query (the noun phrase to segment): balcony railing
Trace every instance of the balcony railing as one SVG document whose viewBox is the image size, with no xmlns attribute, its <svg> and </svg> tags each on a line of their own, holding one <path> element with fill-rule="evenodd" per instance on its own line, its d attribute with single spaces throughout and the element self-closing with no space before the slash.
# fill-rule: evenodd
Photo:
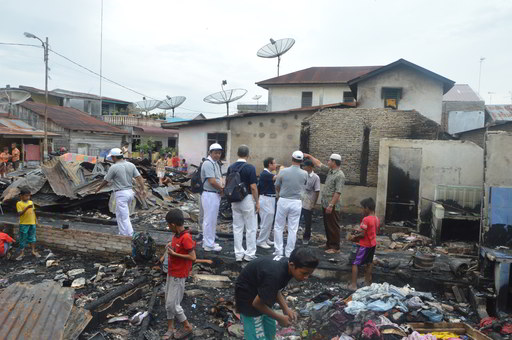
<svg viewBox="0 0 512 340">
<path fill-rule="evenodd" d="M 137 117 L 121 115 L 107 115 L 103 116 L 98 117 L 104 121 L 110 124 L 118 126 L 142 126 L 157 127 L 161 127 L 161 124 L 165 122 L 165 120 L 159 120 L 143 117 Z"/>
</svg>

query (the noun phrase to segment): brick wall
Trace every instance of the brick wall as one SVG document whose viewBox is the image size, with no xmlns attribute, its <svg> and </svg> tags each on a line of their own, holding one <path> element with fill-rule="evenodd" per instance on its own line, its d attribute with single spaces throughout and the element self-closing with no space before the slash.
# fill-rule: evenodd
<svg viewBox="0 0 512 340">
<path fill-rule="evenodd" d="M 381 138 L 428 139 L 437 139 L 440 129 L 438 124 L 415 111 L 403 111 L 388 109 L 370 109 L 355 108 L 351 109 L 328 109 L 320 111 L 305 119 L 305 123 L 309 125 L 309 143 L 310 153 L 325 163 L 331 153 L 338 153 L 342 155 L 343 163 L 341 168 L 344 172 L 348 183 L 360 184 L 361 158 L 363 143 L 363 133 L 366 126 L 370 129 L 369 144 L 369 153 L 367 171 L 367 186 L 377 186 L 378 161 L 379 143 Z"/>
<path fill-rule="evenodd" d="M 53 248 L 103 257 L 123 256 L 131 254 L 131 239 L 130 237 L 77 229 L 62 229 L 54 227 L 41 225 L 37 228 L 36 233 L 37 243 Z M 12 224 L 7 228 L 7 233 L 17 237 L 19 229 L 17 224 Z M 157 253 L 163 253 L 163 246 L 157 246 Z"/>
<path fill-rule="evenodd" d="M 473 142 L 483 148 L 484 144 L 484 136 L 486 129 L 483 128 L 460 133 L 458 133 L 460 140 L 465 140 Z M 511 122 L 506 124 L 498 125 L 489 127 L 489 131 L 501 131 L 512 132 L 512 126 Z"/>
</svg>

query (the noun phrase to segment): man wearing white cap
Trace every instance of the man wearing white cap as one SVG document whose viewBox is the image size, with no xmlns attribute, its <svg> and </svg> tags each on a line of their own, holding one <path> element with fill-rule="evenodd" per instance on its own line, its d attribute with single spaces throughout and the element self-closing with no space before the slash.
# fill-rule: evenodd
<svg viewBox="0 0 512 340">
<path fill-rule="evenodd" d="M 320 167 L 320 170 L 327 172 L 327 175 L 322 193 L 322 197 L 321 201 L 323 209 L 323 217 L 327 240 L 326 245 L 326 253 L 332 254 L 340 252 L 340 220 L 341 202 L 340 198 L 345 180 L 345 176 L 343 172 L 340 168 L 341 164 L 341 155 L 334 153 L 329 157 L 327 165 L 322 164 L 318 159 L 310 155 L 306 154 L 304 156 L 312 161 L 315 166 Z"/>
<path fill-rule="evenodd" d="M 280 171 L 275 183 L 276 191 L 279 196 L 276 213 L 274 228 L 274 244 L 276 257 L 283 257 L 283 231 L 287 219 L 288 221 L 288 235 L 286 247 L 284 250 L 284 256 L 289 257 L 295 246 L 296 238 L 302 207 L 301 195 L 305 188 L 308 177 L 307 172 L 301 169 L 300 165 L 304 157 L 302 151 L 295 151 L 292 155 L 292 166 Z"/>
<path fill-rule="evenodd" d="M 206 158 L 201 167 L 201 179 L 203 183 L 203 191 L 201 195 L 201 202 L 203 210 L 203 249 L 208 252 L 213 251 L 218 252 L 222 250 L 222 248 L 219 244 L 215 243 L 216 235 L 217 220 L 223 188 L 221 184 L 221 179 L 222 175 L 219 163 L 223 151 L 221 145 L 217 143 L 213 143 L 209 148 L 209 156 Z"/>
<path fill-rule="evenodd" d="M 144 181 L 134 164 L 126 161 L 123 157 L 122 150 L 118 148 L 113 148 L 108 155 L 107 158 L 111 157 L 114 163 L 109 169 L 100 186 L 96 189 L 95 193 L 97 193 L 111 181 L 115 193 L 116 205 L 116 218 L 120 235 L 132 236 L 133 230 L 130 218 L 129 207 L 135 195 L 134 191 L 132 189 L 132 181 L 135 177 L 140 192 L 142 196 L 146 196 L 144 185 Z"/>
</svg>

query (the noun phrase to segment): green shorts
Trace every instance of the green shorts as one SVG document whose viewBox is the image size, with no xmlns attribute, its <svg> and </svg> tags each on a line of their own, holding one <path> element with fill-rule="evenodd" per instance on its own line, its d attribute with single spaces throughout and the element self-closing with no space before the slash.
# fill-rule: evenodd
<svg viewBox="0 0 512 340">
<path fill-rule="evenodd" d="M 262 315 L 257 317 L 252 317 L 241 314 L 242 319 L 244 328 L 244 339 L 249 340 L 274 340 L 276 335 L 276 320 L 266 315 Z"/>
<path fill-rule="evenodd" d="M 19 246 L 20 250 L 25 248 L 27 243 L 35 243 L 36 241 L 36 225 L 34 225 L 20 224 L 19 237 L 18 235 L 19 242 Z"/>
</svg>

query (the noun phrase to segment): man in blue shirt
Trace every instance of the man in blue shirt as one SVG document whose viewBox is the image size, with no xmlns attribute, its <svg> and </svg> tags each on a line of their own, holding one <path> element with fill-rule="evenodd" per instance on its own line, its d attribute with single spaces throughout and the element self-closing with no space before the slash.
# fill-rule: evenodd
<svg viewBox="0 0 512 340">
<path fill-rule="evenodd" d="M 269 239 L 272 227 L 275 211 L 275 205 L 276 193 L 274 183 L 276 176 L 271 172 L 276 170 L 276 163 L 273 157 L 269 157 L 264 160 L 264 170 L 260 173 L 258 185 L 260 209 L 259 215 L 261 220 L 260 231 L 257 241 L 257 246 L 266 249 L 270 249 L 273 244 Z"/>
<path fill-rule="evenodd" d="M 237 154 L 239 159 L 228 168 L 227 175 L 235 171 L 239 172 L 241 181 L 246 185 L 248 194 L 241 202 L 231 202 L 233 218 L 234 249 L 236 261 L 240 262 L 244 260 L 248 262 L 256 258 L 257 213 L 259 212 L 260 206 L 258 199 L 258 195 L 256 171 L 255 167 L 247 162 L 249 155 L 249 149 L 247 145 L 240 145 Z M 243 248 L 243 237 L 244 227 L 246 231 L 246 249 Z"/>
</svg>

